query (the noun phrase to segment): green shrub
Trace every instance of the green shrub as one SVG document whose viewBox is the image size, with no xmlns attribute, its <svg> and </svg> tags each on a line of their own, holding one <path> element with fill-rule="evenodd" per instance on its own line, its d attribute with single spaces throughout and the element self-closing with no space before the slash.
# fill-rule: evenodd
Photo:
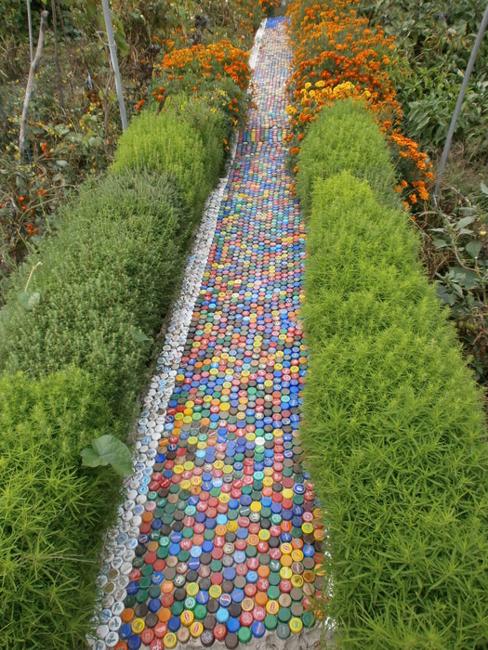
<svg viewBox="0 0 488 650">
<path fill-rule="evenodd" d="M 101 390 L 121 417 L 135 407 L 135 397 L 140 388 L 148 357 L 151 339 L 171 301 L 185 258 L 184 253 L 189 227 L 178 204 L 178 195 L 163 174 L 130 171 L 104 180 L 101 185 L 88 185 L 82 190 L 79 199 L 65 210 L 57 235 L 42 242 L 37 255 L 33 255 L 14 278 L 0 320 L 0 370 L 6 372 L 25 371 L 34 376 L 40 376 L 73 364 L 88 371 L 100 381 Z M 29 275 L 35 267 L 26 293 L 24 291 Z"/>
<path fill-rule="evenodd" d="M 392 163 L 388 146 L 371 112 L 357 100 L 336 101 L 332 106 L 323 108 L 318 118 L 310 127 L 303 141 L 298 158 L 299 171 L 297 178 L 297 189 L 305 214 L 309 214 L 314 181 L 320 178 L 327 178 L 347 169 L 355 176 L 367 180 L 378 195 L 388 205 L 397 207 L 400 202 L 393 189 L 395 184 L 395 171 Z"/>
<path fill-rule="evenodd" d="M 250 97 L 246 89 L 241 89 L 233 79 L 226 75 L 220 78 L 212 77 L 202 77 L 199 71 L 185 70 L 185 75 L 176 77 L 172 74 L 164 74 L 153 79 L 151 91 L 152 103 L 156 106 L 160 105 L 155 98 L 158 94 L 158 89 L 164 88 L 165 106 L 172 101 L 173 96 L 185 96 L 191 106 L 196 100 L 206 105 L 212 109 L 218 109 L 225 118 L 229 135 L 236 124 L 236 120 L 241 122 L 245 120 L 250 102 Z"/>
<path fill-rule="evenodd" d="M 368 184 L 344 173 L 327 180 L 316 181 L 309 226 L 303 319 L 311 358 L 305 387 L 302 437 L 316 491 L 323 506 L 328 535 L 328 573 L 333 596 L 326 612 L 337 620 L 340 648 L 440 650 L 487 647 L 488 635 L 488 454 L 481 395 L 461 356 L 455 335 L 418 261 L 419 242 L 402 213 L 381 206 Z"/>
<path fill-rule="evenodd" d="M 222 113 L 216 109 L 211 110 L 204 102 L 197 100 L 193 102 L 179 96 L 171 99 L 168 106 L 159 114 L 153 109 L 144 111 L 132 120 L 131 124 L 121 137 L 112 168 L 113 172 L 147 169 L 155 172 L 166 173 L 177 186 L 194 219 L 199 218 L 208 195 L 215 183 L 222 166 L 223 156 L 223 140 L 225 136 L 225 119 Z"/>
<path fill-rule="evenodd" d="M 210 184 L 209 191 L 211 190 L 223 169 L 224 153 L 224 140 L 230 136 L 230 125 L 226 116 L 219 108 L 211 103 L 211 96 L 204 99 L 192 97 L 182 93 L 168 97 L 164 111 L 176 114 L 179 120 L 187 121 L 197 130 L 201 137 L 205 153 L 205 166 Z"/>
<path fill-rule="evenodd" d="M 113 504 L 120 481 L 111 471 L 86 470 L 81 467 L 79 452 L 93 438 L 112 429 L 110 411 L 99 397 L 99 385 L 87 374 L 75 369 L 68 369 L 38 380 L 32 380 L 21 374 L 0 378 L 0 582 L 1 646 L 6 649 L 63 650 L 82 646 L 94 607 L 95 595 L 94 582 L 97 571 L 103 526 L 109 524 L 113 515 Z"/>
</svg>

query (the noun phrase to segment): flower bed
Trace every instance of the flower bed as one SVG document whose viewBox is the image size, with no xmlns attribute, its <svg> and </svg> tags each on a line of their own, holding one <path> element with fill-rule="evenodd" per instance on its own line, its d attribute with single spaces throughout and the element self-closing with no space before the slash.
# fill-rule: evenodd
<svg viewBox="0 0 488 650">
<path fill-rule="evenodd" d="M 0 187 L 0 306 L 4 301 L 4 280 L 51 229 L 58 207 L 66 203 L 70 194 L 85 178 L 103 174 L 112 159 L 120 132 L 120 118 L 113 86 L 113 77 L 106 39 L 100 38 L 103 16 L 101 4 L 94 2 L 58 2 L 50 6 L 45 42 L 28 119 L 26 158 L 19 161 L 18 148 L 19 128 L 30 57 L 26 5 L 15 0 L 2 0 L 0 31 L 0 152 L 2 172 Z M 111 0 L 111 9 L 126 103 L 129 117 L 143 106 L 147 88 L 151 85 L 153 67 L 167 52 L 193 44 L 229 41 L 246 51 L 252 44 L 253 34 L 263 15 L 258 0 L 229 0 L 225 2 L 210 0 L 175 0 L 147 2 L 143 0 Z M 36 42 L 40 10 L 45 3 L 32 3 L 34 46 Z M 57 22 L 50 10 L 57 5 Z M 213 80 L 208 79 L 210 90 L 214 89 Z"/>
<path fill-rule="evenodd" d="M 182 93 L 202 97 L 209 103 L 223 111 L 232 126 L 236 126 L 244 117 L 248 105 L 246 89 L 249 83 L 250 75 L 246 52 L 236 47 L 229 40 L 225 39 L 216 43 L 174 50 L 165 55 L 160 63 L 155 66 L 155 78 L 152 89 L 152 96 L 159 106 L 163 105 L 169 96 Z"/>
<path fill-rule="evenodd" d="M 402 110 L 397 98 L 390 71 L 394 54 L 393 40 L 386 36 L 380 26 L 372 27 L 367 19 L 359 16 L 354 6 L 359 0 L 330 0 L 322 4 L 312 0 L 295 0 L 289 5 L 288 12 L 291 22 L 291 35 L 294 42 L 293 72 L 290 85 L 293 101 L 288 110 L 291 117 L 290 152 L 294 157 L 298 152 L 308 124 L 315 120 L 322 107 L 348 97 L 366 102 L 375 115 L 393 150 L 403 181 L 396 189 L 405 197 L 405 208 L 409 207 L 429 198 L 428 185 L 433 178 L 431 167 L 426 154 L 421 151 L 416 143 L 401 132 Z"/>
<path fill-rule="evenodd" d="M 260 0 L 260 5 L 263 12 L 266 16 L 272 16 L 276 10 L 280 7 L 282 1 L 278 0 Z"/>
<path fill-rule="evenodd" d="M 366 102 L 374 114 L 391 147 L 398 178 L 396 189 L 422 236 L 422 257 L 430 279 L 436 283 L 439 298 L 449 306 L 468 360 L 479 382 L 486 385 L 488 378 L 488 307 L 486 303 L 488 240 L 488 190 L 485 176 L 486 140 L 483 136 L 483 87 L 484 71 L 481 52 L 458 125 L 455 143 L 437 201 L 428 200 L 433 175 L 431 163 L 417 143 L 404 135 L 405 131 L 416 136 L 434 157 L 439 156 L 461 81 L 457 72 L 465 68 L 484 8 L 481 2 L 462 2 L 446 7 L 440 2 L 417 4 L 414 0 L 396 1 L 332 0 L 318 2 L 298 0 L 290 4 L 291 32 L 295 47 L 294 72 L 290 88 L 293 100 L 289 107 L 293 129 L 289 136 L 291 157 L 297 156 L 308 125 L 315 119 L 322 107 L 349 97 Z M 381 25 L 399 38 L 387 37 Z"/>
</svg>

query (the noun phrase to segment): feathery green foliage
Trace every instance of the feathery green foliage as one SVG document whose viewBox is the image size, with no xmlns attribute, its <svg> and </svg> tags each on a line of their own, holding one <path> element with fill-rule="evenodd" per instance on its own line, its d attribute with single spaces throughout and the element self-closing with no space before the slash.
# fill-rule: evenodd
<svg viewBox="0 0 488 650">
<path fill-rule="evenodd" d="M 106 178 L 100 186 L 87 185 L 76 201 L 65 210 L 57 235 L 42 241 L 37 255 L 31 257 L 14 278 L 0 321 L 0 370 L 6 372 L 25 371 L 34 376 L 40 376 L 72 364 L 86 370 L 99 380 L 102 393 L 110 402 L 118 415 L 128 417 L 132 412 L 145 370 L 152 337 L 169 305 L 185 259 L 184 251 L 190 229 L 178 204 L 180 200 L 169 180 L 162 175 L 143 171 L 130 171 Z M 25 292 L 30 299 L 36 295 L 38 303 L 26 308 L 23 291 L 31 271 L 39 261 Z"/>
<path fill-rule="evenodd" d="M 121 137 L 112 168 L 115 173 L 125 170 L 146 169 L 166 174 L 176 185 L 185 201 L 185 205 L 194 218 L 200 215 L 207 197 L 222 167 L 223 159 L 223 142 L 226 135 L 225 116 L 219 109 L 209 107 L 201 100 L 192 101 L 180 96 L 171 99 L 166 107 L 158 114 L 154 108 L 146 110 L 133 119 L 129 127 Z"/>
<path fill-rule="evenodd" d="M 175 114 L 179 120 L 183 120 L 197 130 L 202 140 L 205 154 L 204 163 L 210 189 L 212 188 L 223 169 L 224 157 L 224 140 L 229 138 L 232 128 L 228 118 L 222 110 L 215 104 L 215 100 L 212 96 L 208 95 L 203 98 L 194 97 L 184 93 L 167 97 L 163 111 Z M 216 92 L 219 86 L 215 82 Z"/>
<path fill-rule="evenodd" d="M 103 530 L 112 520 L 120 482 L 114 470 L 124 475 L 131 463 L 122 442 L 127 433 L 147 371 L 153 337 L 166 314 L 183 269 L 192 231 L 203 210 L 204 204 L 221 171 L 232 121 L 220 108 L 226 89 L 208 82 L 206 100 L 180 95 L 170 97 L 161 113 L 148 110 L 135 119 L 122 137 L 110 173 L 104 180 L 85 184 L 79 196 L 60 213 L 53 236 L 42 240 L 38 249 L 10 279 L 5 307 L 0 312 L 0 552 L 0 646 L 9 650 L 62 650 L 84 647 L 96 596 L 95 580 Z"/>
<path fill-rule="evenodd" d="M 32 380 L 21 374 L 0 378 L 0 633 L 2 648 L 11 650 L 24 648 L 61 650 L 80 647 L 94 607 L 95 592 L 93 585 L 97 570 L 103 525 L 109 524 L 113 514 L 112 506 L 120 482 L 112 471 L 99 472 L 82 469 L 79 454 L 81 449 L 95 437 L 112 429 L 111 415 L 100 396 L 99 385 L 87 373 L 74 369 L 67 369 L 39 380 Z"/>
<path fill-rule="evenodd" d="M 326 612 L 338 622 L 340 648 L 452 650 L 484 648 L 488 642 L 488 453 L 481 395 L 461 356 L 455 333 L 425 276 L 418 259 L 419 243 L 404 214 L 381 205 L 368 184 L 345 172 L 326 180 L 316 180 L 308 231 L 303 320 L 311 358 L 305 390 L 302 437 L 316 491 L 322 504 L 328 533 L 327 564 L 332 598 Z"/>
<path fill-rule="evenodd" d="M 335 102 L 332 106 L 323 108 L 317 120 L 312 123 L 302 144 L 298 159 L 297 189 L 304 212 L 308 215 L 311 208 L 311 198 L 315 181 L 320 178 L 327 178 L 347 169 L 355 176 L 367 180 L 382 201 L 393 207 L 399 207 L 399 200 L 393 189 L 395 184 L 395 171 L 392 163 L 388 146 L 370 110 L 358 101 L 349 99 Z"/>
</svg>

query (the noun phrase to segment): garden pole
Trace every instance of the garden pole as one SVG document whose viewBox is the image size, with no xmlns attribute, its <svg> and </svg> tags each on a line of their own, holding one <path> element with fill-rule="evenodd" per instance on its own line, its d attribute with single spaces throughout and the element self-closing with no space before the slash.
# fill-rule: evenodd
<svg viewBox="0 0 488 650">
<path fill-rule="evenodd" d="M 109 0 L 102 0 L 103 9 L 111 60 L 115 81 L 116 90 L 119 106 L 122 129 L 124 131 L 127 127 L 127 117 L 123 93 L 122 82 L 118 62 L 116 46 L 114 36 L 110 9 L 109 4 Z"/>
<path fill-rule="evenodd" d="M 31 64 L 34 56 L 33 47 L 33 36 L 32 27 L 31 4 L 31 0 L 26 0 L 27 8 L 28 29 L 29 37 L 30 59 Z"/>
<path fill-rule="evenodd" d="M 35 55 L 31 62 L 29 71 L 20 123 L 19 142 L 19 152 L 20 160 L 24 159 L 26 144 L 26 134 L 28 110 L 35 79 L 35 74 L 39 65 L 42 53 L 44 41 L 44 36 L 48 14 L 44 9 L 41 13 L 38 41 Z"/>
<path fill-rule="evenodd" d="M 482 41 L 485 32 L 488 26 L 488 6 L 487 4 L 475 42 L 473 46 L 457 101 L 452 117 L 441 158 L 438 166 L 433 196 L 436 203 L 439 195 L 441 181 L 445 170 L 456 126 L 462 107 L 467 88 Z"/>
</svg>

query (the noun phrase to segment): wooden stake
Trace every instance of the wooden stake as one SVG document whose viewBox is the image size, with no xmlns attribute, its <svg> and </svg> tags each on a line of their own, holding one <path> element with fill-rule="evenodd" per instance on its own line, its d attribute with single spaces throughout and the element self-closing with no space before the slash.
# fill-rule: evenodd
<svg viewBox="0 0 488 650">
<path fill-rule="evenodd" d="M 57 82 L 60 104 L 62 109 L 64 109 L 64 101 L 63 84 L 61 66 L 59 58 L 58 45 L 57 13 L 56 0 L 51 0 L 51 10 L 53 22 L 54 39 L 55 57 L 56 72 Z"/>
<path fill-rule="evenodd" d="M 114 75 L 116 90 L 119 106 L 122 129 L 124 131 L 127 127 L 127 117 L 123 93 L 122 82 L 119 67 L 116 46 L 114 36 L 110 9 L 109 4 L 109 0 L 102 0 L 103 9 L 111 60 Z"/>
<path fill-rule="evenodd" d="M 31 0 L 26 0 L 27 7 L 28 29 L 29 37 L 30 57 L 30 61 L 32 64 L 33 56 L 33 38 L 32 27 L 31 4 Z"/>
<path fill-rule="evenodd" d="M 464 99 L 472 72 L 481 46 L 482 40 L 488 26 L 488 6 L 487 4 L 479 29 L 464 75 L 463 80 L 451 121 L 443 150 L 436 174 L 436 180 L 433 195 L 436 204 L 439 198 L 442 178 L 444 174 L 452 143 L 458 119 L 460 115 Z"/>
<path fill-rule="evenodd" d="M 28 110 L 33 88 L 35 78 L 35 74 L 39 65 L 40 60 L 42 53 L 44 41 L 44 36 L 47 22 L 48 12 L 44 10 L 41 13 L 41 19 L 37 46 L 35 56 L 31 62 L 23 105 L 20 127 L 19 140 L 19 152 L 21 160 L 24 156 L 25 152 L 26 129 Z"/>
</svg>

